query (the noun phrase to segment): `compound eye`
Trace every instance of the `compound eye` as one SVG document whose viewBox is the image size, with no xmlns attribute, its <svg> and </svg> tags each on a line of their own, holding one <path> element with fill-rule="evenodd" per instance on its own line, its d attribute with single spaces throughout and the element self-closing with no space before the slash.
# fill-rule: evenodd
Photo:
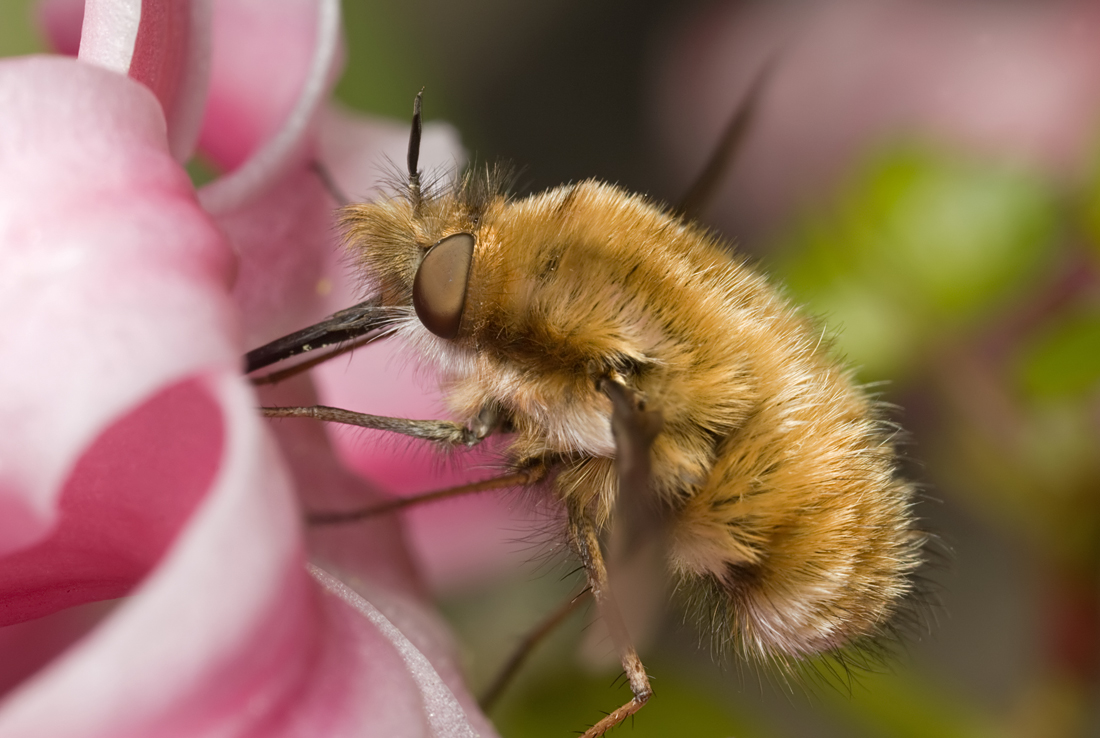
<svg viewBox="0 0 1100 738">
<path fill-rule="evenodd" d="M 467 286 L 475 243 L 475 237 L 469 233 L 459 233 L 447 237 L 434 244 L 426 253 L 414 278 L 413 291 L 413 303 L 417 316 L 425 327 L 434 334 L 442 338 L 451 339 L 457 336 L 465 303 Z"/>
</svg>

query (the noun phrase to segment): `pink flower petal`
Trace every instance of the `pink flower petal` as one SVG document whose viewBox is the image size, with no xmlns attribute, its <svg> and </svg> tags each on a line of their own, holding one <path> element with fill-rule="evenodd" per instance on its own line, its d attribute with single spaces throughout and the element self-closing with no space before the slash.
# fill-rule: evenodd
<svg viewBox="0 0 1100 738">
<path fill-rule="evenodd" d="M 147 89 L 105 70 L 64 58 L 30 57 L 0 63 L 0 94 L 6 114 L 0 117 L 0 288 L 0 315 L 7 326 L 6 347 L 20 362 L 8 362 L 0 376 L 0 415 L 5 432 L 0 439 L 0 552 L 15 551 L 43 537 L 51 526 L 62 484 L 79 454 L 111 419 L 160 388 L 207 365 L 237 365 L 237 348 L 226 331 L 211 332 L 206 326 L 228 324 L 231 308 L 224 293 L 233 262 L 222 237 L 198 207 L 185 174 L 167 154 L 161 109 Z"/>
<path fill-rule="evenodd" d="M 297 511 L 282 461 L 254 408 L 254 397 L 234 373 L 189 382 L 167 393 L 182 392 L 174 412 L 163 412 L 164 394 L 120 421 L 136 451 L 171 433 L 206 444 L 211 423 L 221 428 L 221 463 L 215 482 L 164 559 L 136 591 L 90 634 L 0 702 L 0 734 L 7 736 L 224 736 L 361 735 L 366 736 L 477 735 L 466 716 L 469 709 L 482 734 L 492 734 L 463 691 L 440 631 L 425 630 L 424 614 L 408 601 L 392 601 L 388 618 L 417 640 L 414 646 L 370 605 L 354 597 L 325 574 L 315 573 L 326 589 L 339 595 L 318 598 L 302 567 Z M 149 498 L 153 518 L 165 516 L 179 522 L 186 513 L 166 495 Z M 143 471 L 187 476 L 191 460 L 181 453 L 164 466 Z M 460 702 L 423 651 L 442 667 L 463 698 Z M 102 450 L 120 461 L 118 447 Z M 73 485 L 96 481 L 75 476 Z"/>
<path fill-rule="evenodd" d="M 84 0 L 39 0 L 35 7 L 38 25 L 54 50 L 69 56 L 76 56 L 79 50 L 84 11 Z"/>
<path fill-rule="evenodd" d="M 240 266 L 233 293 L 244 322 L 245 346 L 252 348 L 317 321 L 327 314 L 325 296 L 337 274 L 333 265 L 340 250 L 333 229 L 334 204 L 315 173 L 300 166 L 233 211 L 219 216 L 219 223 L 240 256 Z"/>
<path fill-rule="evenodd" d="M 142 18 L 142 0 L 87 0 L 84 8 L 80 50 L 78 54 L 83 60 L 122 74 L 128 74 L 133 60 Z"/>
<path fill-rule="evenodd" d="M 201 136 L 201 147 L 219 166 L 235 170 L 203 188 L 199 198 L 211 213 L 224 214 L 239 208 L 263 188 L 312 156 L 309 135 L 317 111 L 330 92 L 341 58 L 339 0 L 281 0 L 259 4 L 236 1 L 220 3 L 215 7 L 213 79 Z M 256 79 L 262 69 L 263 79 Z"/>
<path fill-rule="evenodd" d="M 497 732 L 472 703 L 472 699 L 463 687 L 457 693 L 451 690 L 456 684 L 461 686 L 462 680 L 454 654 L 448 650 L 440 650 L 440 644 L 448 642 L 440 625 L 428 612 L 409 603 L 376 596 L 375 602 L 384 602 L 385 613 L 340 580 L 312 566 L 313 577 L 329 592 L 339 597 L 369 621 L 390 641 L 401 656 L 419 688 L 429 730 L 436 736 L 494 736 Z M 397 731 L 377 734 L 396 735 Z"/>
<path fill-rule="evenodd" d="M 65 483 L 59 506 L 59 522 L 50 536 L 37 545 L 4 558 L 0 573 L 0 601 L 4 602 L 0 626 L 32 619 L 70 606 L 125 596 L 152 569 L 212 484 L 220 464 L 224 440 L 217 408 L 192 380 L 167 388 L 106 429 L 81 456 Z"/>
<path fill-rule="evenodd" d="M 182 161 L 193 149 L 200 127 L 203 152 L 224 169 L 235 169 L 251 157 L 255 159 L 248 170 L 213 188 L 209 205 L 221 213 L 233 209 L 269 176 L 303 153 L 306 132 L 321 101 L 327 96 L 338 72 L 341 56 L 339 3 L 334 0 L 271 0 L 262 4 L 241 0 L 195 0 L 185 3 L 150 2 L 142 15 L 141 0 L 91 0 L 84 23 L 81 57 L 138 78 L 155 90 L 168 113 L 172 149 Z M 74 54 L 84 10 L 81 0 L 46 0 L 39 5 L 39 19 L 58 51 Z M 213 79 L 208 101 L 205 94 L 212 71 Z"/>
<path fill-rule="evenodd" d="M 417 571 L 408 553 L 400 520 L 398 516 L 384 516 L 347 525 L 308 527 L 307 538 L 312 559 L 322 567 L 360 581 L 367 581 L 408 598 L 424 598 L 424 593 Z M 286 418 L 269 422 L 297 484 L 300 504 L 306 511 L 332 511 L 354 509 L 380 501 L 384 496 L 379 491 L 348 471 L 336 460 L 324 429 L 320 423 Z M 261 387 L 260 402 L 265 405 L 317 405 L 317 399 L 307 375 L 299 376 L 274 386 Z"/>
<path fill-rule="evenodd" d="M 79 55 L 81 59 L 130 76 L 148 86 L 161 102 L 168 122 L 170 150 L 179 161 L 189 159 L 198 136 L 209 73 L 209 46 L 210 0 L 167 3 L 157 0 L 89 0 L 85 7 Z"/>
<path fill-rule="evenodd" d="M 8 693 L 74 644 L 107 616 L 118 602 L 108 600 L 87 605 L 67 608 L 47 616 L 0 628 L 0 697 Z"/>
<path fill-rule="evenodd" d="M 187 161 L 194 152 L 199 136 L 210 72 L 210 48 L 211 0 L 192 0 L 186 3 L 164 3 L 159 0 L 145 0 L 135 48 L 128 75 L 145 84 L 153 90 L 163 106 L 168 124 L 169 149 L 178 162 Z"/>
<path fill-rule="evenodd" d="M 227 290 L 231 262 L 222 236 L 199 210 L 182 173 L 168 156 L 163 121 L 152 95 L 122 78 L 69 60 L 34 59 L 0 65 L 0 97 L 15 114 L 0 123 L 0 155 L 13 166 L 0 174 L 0 271 L 14 286 L 0 296 L 0 317 L 19 327 L 13 348 L 29 362 L 0 373 L 10 395 L 0 402 L 0 418 L 24 434 L 0 442 L 0 503 L 31 522 L 29 535 L 14 525 L 0 535 L 10 554 L 0 569 L 0 612 L 9 623 L 89 600 L 130 594 L 97 626 L 57 657 L 58 646 L 82 631 L 80 622 L 51 618 L 55 631 L 39 626 L 40 647 L 22 652 L 21 681 L 0 703 L 0 735 L 69 736 L 494 735 L 464 689 L 444 632 L 414 603 L 415 579 L 394 521 L 379 521 L 373 536 L 357 546 L 349 535 L 316 534 L 317 554 L 404 595 L 375 594 L 382 611 L 316 570 L 323 594 L 303 571 L 299 516 L 285 466 L 255 409 L 256 399 L 238 375 L 239 352 Z M 305 482 L 322 482 L 322 499 L 364 497 L 363 485 L 334 467 L 317 428 L 285 434 L 305 440 L 292 464 Z M 57 450 L 43 429 L 68 431 Z M 302 209 L 308 234 L 314 205 Z M 249 193 L 280 191 L 266 182 Z M 365 552 L 370 566 L 354 565 Z"/>
<path fill-rule="evenodd" d="M 494 733 L 465 687 L 447 631 L 423 605 L 424 592 L 404 540 L 400 516 L 387 516 L 346 525 L 313 527 L 306 530 L 310 559 L 351 586 L 340 585 L 334 577 L 314 571 L 314 575 L 322 584 L 376 624 L 396 646 L 416 680 L 429 716 L 453 714 L 456 703 L 482 736 Z M 299 488 L 299 499 L 307 511 L 351 510 L 380 500 L 383 496 L 335 462 L 325 431 L 319 424 L 288 419 L 271 423 Z M 265 404 L 305 405 L 317 403 L 308 378 L 300 376 L 277 386 L 263 388 L 261 401 Z M 440 731 L 444 735 L 465 735 L 464 729 L 456 733 Z M 432 717 L 432 729 L 441 730 Z M 447 686 L 442 696 L 440 679 Z M 422 672 L 430 663 L 431 673 Z"/>
</svg>

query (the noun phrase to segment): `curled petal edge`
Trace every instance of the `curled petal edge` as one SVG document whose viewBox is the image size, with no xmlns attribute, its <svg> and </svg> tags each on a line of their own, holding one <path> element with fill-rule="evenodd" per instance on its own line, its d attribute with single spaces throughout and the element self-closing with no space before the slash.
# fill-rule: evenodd
<svg viewBox="0 0 1100 738">
<path fill-rule="evenodd" d="M 261 148 L 240 167 L 200 189 L 198 194 L 200 202 L 207 211 L 216 216 L 231 212 L 243 206 L 262 192 L 297 160 L 318 111 L 329 93 L 334 71 L 341 58 L 341 17 L 339 0 L 320 0 L 317 4 L 318 20 L 316 28 L 316 44 L 309 70 L 297 101 L 278 132 L 264 143 Z"/>
</svg>

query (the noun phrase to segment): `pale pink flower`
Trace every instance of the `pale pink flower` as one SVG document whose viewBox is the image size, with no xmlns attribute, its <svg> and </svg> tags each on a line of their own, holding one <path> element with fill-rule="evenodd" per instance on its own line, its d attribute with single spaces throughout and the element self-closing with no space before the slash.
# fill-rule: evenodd
<svg viewBox="0 0 1100 738">
<path fill-rule="evenodd" d="M 395 520 L 379 520 L 355 529 L 303 533 L 300 508 L 368 501 L 375 492 L 337 465 L 323 432 L 313 424 L 279 424 L 276 439 L 255 409 L 259 401 L 240 371 L 242 351 L 354 300 L 330 227 L 331 201 L 307 164 L 355 134 L 364 157 L 402 139 L 404 125 L 376 133 L 324 104 L 340 57 L 338 3 L 333 0 L 188 2 L 89 1 L 78 59 L 37 57 L 0 60 L 0 334 L 7 359 L 0 377 L 0 602 L 0 736 L 463 736 L 495 734 L 461 685 L 445 633 L 420 598 L 421 589 Z M 196 143 L 230 172 L 196 194 L 181 166 Z M 79 2 L 47 2 L 43 14 L 55 40 L 78 38 Z M 429 134 L 425 157 L 439 161 L 453 144 L 445 130 Z M 304 379 L 280 390 L 281 401 L 307 401 L 313 391 Z M 369 183 L 362 168 L 338 172 L 349 189 L 367 190 Z"/>
</svg>

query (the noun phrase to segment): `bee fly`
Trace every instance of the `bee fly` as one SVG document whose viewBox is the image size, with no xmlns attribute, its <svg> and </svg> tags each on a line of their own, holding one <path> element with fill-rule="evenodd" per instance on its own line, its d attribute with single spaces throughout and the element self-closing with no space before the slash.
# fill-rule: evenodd
<svg viewBox="0 0 1100 738">
<path fill-rule="evenodd" d="M 325 407 L 264 408 L 269 417 L 306 417 L 396 432 L 453 447 L 474 445 L 493 434 L 506 434 L 503 476 L 435 495 L 539 483 L 564 507 L 570 546 L 583 564 L 592 596 L 617 648 L 633 697 L 584 733 L 597 737 L 639 710 L 653 693 L 613 593 L 617 570 L 649 557 L 656 581 L 664 581 L 720 645 L 732 645 L 748 657 L 787 664 L 863 642 L 885 630 L 911 588 L 924 540 L 910 511 L 915 488 L 896 474 L 897 459 L 881 408 L 833 355 L 818 326 L 756 272 L 731 256 L 728 246 L 685 217 L 609 184 L 587 180 L 518 200 L 507 197 L 494 170 L 468 171 L 449 187 L 422 186 L 418 166 L 421 114 L 417 95 L 409 146 L 407 182 L 387 198 L 343 207 L 339 216 L 351 255 L 361 267 L 371 299 L 247 354 L 247 372 L 314 350 L 397 334 L 438 374 L 452 421 L 385 418 Z M 381 510 L 314 514 L 313 523 L 344 523 Z M 738 113 L 724 140 L 735 140 L 746 117 Z"/>
</svg>

